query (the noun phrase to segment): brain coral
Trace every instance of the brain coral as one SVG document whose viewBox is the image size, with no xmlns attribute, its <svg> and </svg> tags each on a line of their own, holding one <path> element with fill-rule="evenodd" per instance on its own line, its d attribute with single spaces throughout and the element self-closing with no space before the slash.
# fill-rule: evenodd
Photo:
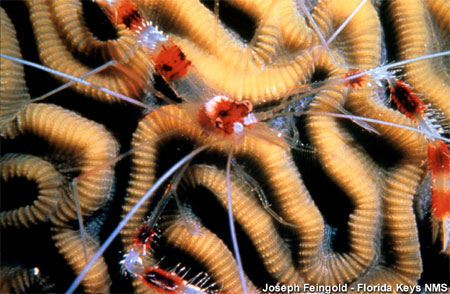
<svg viewBox="0 0 450 294">
<path fill-rule="evenodd" d="M 94 264 L 77 290 L 92 293 L 156 292 L 139 279 L 122 274 L 119 263 L 146 217 L 152 213 L 167 187 L 177 186 L 178 203 L 171 199 L 157 222 L 158 237 L 143 262 L 183 275 L 188 280 L 203 272 L 211 277 L 204 285 L 209 291 L 242 292 L 242 287 L 233 252 L 228 223 L 226 166 L 229 150 L 233 151 L 232 171 L 229 179 L 236 230 L 248 291 L 254 293 L 268 284 L 369 285 L 419 285 L 449 283 L 449 259 L 444 234 L 432 235 L 430 180 L 427 167 L 427 139 L 423 134 L 390 124 L 366 124 L 323 114 L 351 114 L 417 128 L 417 124 L 397 110 L 388 98 L 389 90 L 381 70 L 346 82 L 340 80 L 348 73 L 377 68 L 386 64 L 450 50 L 450 2 L 443 0 L 374 1 L 344 0 L 293 1 L 241 0 L 215 1 L 187 0 L 135 0 L 141 14 L 171 39 L 193 65 L 187 78 L 167 83 L 155 72 L 153 60 L 125 24 L 113 24 L 94 1 L 58 0 L 2 1 L 0 53 L 38 63 L 57 71 L 77 76 L 99 87 L 77 83 L 44 99 L 39 98 L 68 80 L 1 57 L 0 131 L 1 137 L 1 292 L 64 292 L 85 266 L 84 253 L 90 258 L 125 215 L 166 170 L 198 146 L 209 146 L 178 173 L 174 174 L 132 218 L 105 253 Z M 430 115 L 448 139 L 450 110 L 449 55 L 413 62 L 390 70 L 400 79 L 405 80 L 428 106 Z M 199 121 L 198 110 L 214 94 L 225 95 L 250 106 L 259 121 L 238 140 L 210 134 Z M 155 112 L 122 101 L 98 87 L 109 89 L 159 109 Z M 78 196 L 86 230 L 86 240 L 81 239 L 73 195 Z M 327 48 L 321 46 L 357 8 L 357 12 Z M 111 60 L 119 60 L 119 64 L 88 73 Z M 118 159 L 118 155 L 132 150 L 128 156 Z"/>
</svg>

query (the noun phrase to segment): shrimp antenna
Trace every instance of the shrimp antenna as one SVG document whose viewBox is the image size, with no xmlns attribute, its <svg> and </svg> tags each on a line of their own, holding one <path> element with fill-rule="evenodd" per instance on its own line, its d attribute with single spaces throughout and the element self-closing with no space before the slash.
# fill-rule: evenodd
<svg viewBox="0 0 450 294">
<path fill-rule="evenodd" d="M 68 294 L 74 293 L 74 292 L 82 280 L 93 265 L 102 255 L 117 236 L 123 228 L 131 218 L 137 211 L 153 194 L 166 180 L 182 166 L 193 158 L 200 153 L 216 142 L 207 144 L 194 150 L 185 156 L 161 176 L 155 183 L 142 197 L 133 207 L 114 230 L 100 247 L 70 286 L 65 293 Z"/>
<path fill-rule="evenodd" d="M 79 181 L 75 178 L 71 183 L 72 191 L 76 208 L 76 213 L 77 215 L 80 232 L 81 237 L 81 241 L 83 252 L 85 262 L 88 262 L 87 248 L 86 239 L 86 232 L 84 224 L 83 219 L 80 202 L 78 196 L 76 185 Z"/>
<path fill-rule="evenodd" d="M 398 62 L 390 63 L 383 66 L 359 72 L 353 75 L 351 75 L 342 79 L 337 79 L 337 81 L 350 81 L 364 76 L 368 74 L 374 75 L 375 76 L 380 75 L 384 77 L 383 73 L 389 69 L 390 69 L 402 66 L 411 63 L 418 61 L 435 58 L 450 55 L 450 50 L 446 51 L 440 52 L 438 52 L 427 55 L 417 57 L 400 61 Z"/>
<path fill-rule="evenodd" d="M 153 228 L 162 212 L 167 205 L 168 202 L 172 195 L 174 195 L 176 199 L 177 197 L 175 192 L 183 174 L 188 166 L 191 160 L 188 160 L 177 172 L 172 181 L 168 186 L 162 197 L 155 208 L 152 212 L 148 221 L 147 224 L 149 228 Z M 177 204 L 181 211 L 182 208 L 177 198 Z M 186 216 L 182 210 L 183 219 L 186 220 Z"/>
<path fill-rule="evenodd" d="M 237 241 L 234 222 L 232 207 L 231 189 L 230 178 L 232 155 L 233 148 L 229 150 L 226 167 L 226 184 L 227 188 L 228 210 L 228 215 L 229 225 L 231 233 L 231 237 L 233 246 L 233 250 L 235 255 L 242 288 L 244 294 L 247 294 L 246 281 L 244 275 L 243 267 L 239 251 L 238 243 Z"/>
<path fill-rule="evenodd" d="M 7 55 L 0 53 L 0 57 L 13 61 L 29 66 L 33 67 L 52 74 L 83 84 L 100 90 L 115 97 L 130 103 L 149 110 L 155 110 L 151 106 L 129 97 L 100 86 L 94 84 L 77 77 L 54 70 L 36 63 L 24 60 Z"/>
<path fill-rule="evenodd" d="M 69 87 L 76 82 L 74 80 L 70 80 L 70 81 L 60 86 L 55 89 L 48 92 L 40 96 L 33 99 L 32 98 L 32 102 L 36 102 L 41 101 Z M 78 78 L 83 79 L 91 75 L 99 72 L 102 71 L 110 66 L 115 64 L 118 61 L 112 60 L 84 74 Z"/>
<path fill-rule="evenodd" d="M 409 59 L 403 60 L 398 62 L 387 64 L 383 66 L 369 70 L 366 72 L 373 73 L 371 72 L 383 71 L 404 65 L 418 61 L 429 59 L 450 55 L 450 49 L 446 51 L 433 53 L 428 55 L 425 55 Z"/>
<path fill-rule="evenodd" d="M 323 52 L 326 48 L 330 53 L 330 54 L 334 61 L 333 54 L 332 56 L 329 47 L 329 45 L 339 34 L 347 25 L 354 16 L 367 1 L 368 0 L 362 0 L 360 3 L 352 12 L 346 19 L 333 34 L 325 43 L 325 40 L 322 41 L 323 44 L 320 50 L 313 60 L 315 61 Z"/>
<path fill-rule="evenodd" d="M 103 169 L 107 167 L 115 164 L 119 161 L 137 151 L 150 142 L 150 140 L 146 140 L 135 148 L 131 149 L 126 152 L 121 154 L 115 158 L 96 167 L 88 171 L 73 179 L 72 184 L 71 182 L 72 191 L 74 199 L 76 211 L 80 231 L 81 241 L 84 257 L 86 264 L 88 261 L 87 249 L 86 240 L 86 232 L 83 220 L 83 216 L 80 203 L 78 196 L 76 185 L 85 178 L 94 174 Z M 165 137 L 171 134 L 170 132 L 164 136 Z M 158 137 L 159 140 L 163 137 Z"/>
<path fill-rule="evenodd" d="M 320 52 L 314 57 L 313 62 L 314 64 L 315 59 L 318 58 L 325 49 L 328 51 L 334 63 L 337 64 L 337 62 L 328 45 L 331 41 L 330 40 L 327 42 L 324 37 L 319 28 L 317 24 L 310 13 L 308 9 L 304 3 L 304 0 L 303 0 L 298 1 L 298 2 L 301 9 L 306 16 L 313 27 L 314 30 L 318 36 L 322 44 L 322 46 Z"/>
<path fill-rule="evenodd" d="M 219 31 L 219 25 L 220 19 L 219 10 L 220 0 L 214 0 L 214 6 L 213 10 L 215 17 L 215 22 L 216 20 L 215 26 L 216 24 L 215 31 L 215 37 L 216 41 L 218 39 Z"/>
<path fill-rule="evenodd" d="M 363 121 L 378 124 L 386 125 L 400 128 L 420 133 L 431 138 L 435 139 L 439 139 L 445 142 L 450 143 L 450 139 L 436 134 L 431 134 L 427 131 L 408 126 L 387 121 L 384 121 L 376 119 L 358 116 L 356 115 L 346 114 L 332 113 L 328 112 L 312 111 L 305 112 L 299 111 L 301 112 L 290 112 L 280 113 L 276 116 L 282 116 L 288 114 L 293 114 L 297 116 L 305 115 L 309 114 L 314 115 L 322 115 L 334 117 L 347 119 L 359 121 Z"/>
<path fill-rule="evenodd" d="M 398 67 L 418 61 L 450 55 L 450 50 L 442 52 L 439 52 L 409 59 L 393 63 L 387 64 L 383 66 L 358 72 L 343 78 L 335 78 L 325 81 L 321 81 L 310 84 L 297 86 L 290 92 L 295 96 L 281 103 L 268 112 L 262 112 L 257 114 L 258 120 L 265 120 L 272 117 L 270 114 L 281 110 L 288 105 L 293 103 L 327 88 L 329 85 L 333 85 L 351 81 L 365 76 L 369 74 L 375 77 L 385 78 L 389 80 L 385 72 L 389 69 Z"/>
<path fill-rule="evenodd" d="M 74 82 L 78 82 L 84 85 L 95 88 L 106 93 L 111 95 L 121 100 L 145 109 L 162 113 L 167 116 L 175 119 L 187 125 L 193 125 L 192 122 L 187 121 L 180 118 L 176 116 L 159 109 L 151 106 L 132 98 L 127 96 L 108 89 L 94 84 L 77 77 L 64 73 L 49 68 L 36 63 L 24 60 L 7 55 L 0 53 L 0 57 L 20 63 L 29 66 L 36 68 L 49 73 L 54 74 L 73 81 Z"/>
<path fill-rule="evenodd" d="M 263 190 L 255 179 L 244 170 L 242 166 L 239 165 L 233 157 L 232 162 L 233 167 L 237 169 L 239 173 L 239 177 L 244 181 L 254 190 L 261 202 L 265 210 L 277 221 L 281 224 L 292 227 L 296 228 L 297 226 L 287 222 L 272 209 L 270 204 Z"/>
</svg>

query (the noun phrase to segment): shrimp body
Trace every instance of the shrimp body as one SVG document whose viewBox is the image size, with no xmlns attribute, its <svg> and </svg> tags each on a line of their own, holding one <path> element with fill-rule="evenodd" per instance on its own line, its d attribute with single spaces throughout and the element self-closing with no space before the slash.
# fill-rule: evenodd
<svg viewBox="0 0 450 294">
<path fill-rule="evenodd" d="M 245 127 L 250 127 L 256 123 L 256 117 L 251 112 L 253 107 L 250 101 L 243 101 L 239 102 L 224 96 L 216 96 L 205 102 L 199 111 L 198 118 L 200 125 L 207 130 L 214 130 L 220 132 L 225 135 L 230 135 L 234 133 L 241 133 Z"/>
<path fill-rule="evenodd" d="M 181 48 L 172 41 L 168 36 L 163 33 L 140 13 L 137 5 L 134 0 L 100 0 L 96 2 L 103 8 L 111 22 L 117 25 L 123 24 L 134 33 L 140 45 L 145 49 L 147 54 L 154 65 L 154 69 L 165 81 L 169 83 L 187 75 L 188 70 L 191 65 L 191 61 L 187 59 Z M 124 67 L 119 65 L 123 72 L 133 80 L 132 69 Z"/>
<path fill-rule="evenodd" d="M 432 211 L 434 217 L 441 219 L 450 217 L 450 155 L 448 146 L 442 140 L 430 141 L 428 148 L 428 165 L 431 175 L 431 189 L 433 197 L 432 204 Z"/>
<path fill-rule="evenodd" d="M 134 0 L 97 0 L 97 2 L 102 8 L 105 12 L 111 22 L 117 25 L 123 24 L 129 29 L 135 32 L 139 32 L 145 25 L 145 20 L 140 13 L 137 5 Z"/>
<path fill-rule="evenodd" d="M 140 13 L 137 3 L 133 0 L 98 0 L 97 2 L 114 25 L 125 25 L 128 29 L 134 33 L 140 44 L 147 52 L 154 65 L 155 70 L 166 82 L 170 82 L 186 75 L 191 63 L 186 57 L 180 47 L 175 44 L 164 34 L 160 31 Z M 128 77 L 133 78 L 132 69 L 120 65 L 118 66 Z"/>
<path fill-rule="evenodd" d="M 151 249 L 151 245 L 155 240 L 156 237 L 157 239 L 157 234 L 154 228 L 151 227 L 146 224 L 144 224 L 139 230 L 135 237 L 133 241 L 133 247 L 137 247 L 144 256 L 145 252 Z"/>
<path fill-rule="evenodd" d="M 419 97 L 411 88 L 408 84 L 401 80 L 394 79 L 395 84 L 390 89 L 392 99 L 395 103 L 401 112 L 414 121 L 418 121 L 423 116 L 423 112 L 428 108 L 423 101 Z"/>
<path fill-rule="evenodd" d="M 173 44 L 168 46 L 162 45 L 160 50 L 157 55 L 153 60 L 155 64 L 155 68 L 158 73 L 167 81 L 172 81 L 176 79 L 180 78 L 186 75 L 188 70 L 191 65 L 191 61 L 187 59 L 185 55 L 177 45 Z"/>
<path fill-rule="evenodd" d="M 159 267 L 154 261 L 152 257 L 150 257 L 150 265 L 144 266 L 144 261 L 143 257 L 147 255 L 147 252 L 151 252 L 151 247 L 158 235 L 156 231 L 152 226 L 145 222 L 141 227 L 134 238 L 132 247 L 124 254 L 124 258 L 121 262 L 124 271 L 140 279 L 144 284 L 160 293 L 168 294 L 181 293 L 190 293 L 194 294 L 199 293 L 205 293 L 212 292 L 207 290 L 211 285 L 204 289 L 200 286 L 190 283 L 194 281 L 186 281 L 183 275 L 179 275 L 184 271 L 184 267 L 177 273 L 175 270 L 167 271 Z M 205 274 L 199 274 L 193 280 L 201 276 L 206 276 L 198 280 L 198 283 L 204 285 L 209 279 Z"/>
<path fill-rule="evenodd" d="M 431 177 L 431 188 L 432 198 L 431 209 L 433 221 L 435 221 L 433 228 L 433 234 L 435 239 L 438 231 L 441 231 L 441 239 L 443 244 L 442 251 L 446 253 L 449 249 L 450 231 L 449 232 L 450 217 L 450 154 L 448 146 L 442 140 L 430 140 L 428 147 L 428 167 Z M 437 222 L 440 227 L 439 230 L 435 227 Z"/>
<path fill-rule="evenodd" d="M 412 120 L 418 122 L 420 128 L 426 131 L 425 135 L 428 140 L 428 170 L 430 171 L 431 185 L 430 189 L 432 197 L 431 206 L 431 212 L 433 223 L 433 235 L 435 240 L 438 231 L 441 231 L 442 251 L 445 252 L 448 250 L 450 233 L 448 224 L 450 221 L 450 156 L 449 149 L 445 142 L 440 139 L 436 139 L 439 133 L 433 125 L 427 118 L 426 114 L 427 106 L 411 88 L 408 84 L 401 80 L 393 79 L 394 81 L 390 91 L 392 98 L 399 110 Z"/>
<path fill-rule="evenodd" d="M 207 293 L 203 289 L 195 285 L 189 283 L 174 272 L 168 272 L 156 266 L 154 267 L 147 267 L 144 271 L 139 277 L 145 284 L 161 293 L 168 294 L 183 293 L 194 294 Z"/>
</svg>

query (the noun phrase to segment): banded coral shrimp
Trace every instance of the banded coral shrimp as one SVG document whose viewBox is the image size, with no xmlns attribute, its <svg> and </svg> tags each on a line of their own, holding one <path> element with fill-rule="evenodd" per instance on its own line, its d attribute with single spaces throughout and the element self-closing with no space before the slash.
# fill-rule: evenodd
<svg viewBox="0 0 450 294">
<path fill-rule="evenodd" d="M 215 220 L 217 218 L 216 216 Z"/>
</svg>

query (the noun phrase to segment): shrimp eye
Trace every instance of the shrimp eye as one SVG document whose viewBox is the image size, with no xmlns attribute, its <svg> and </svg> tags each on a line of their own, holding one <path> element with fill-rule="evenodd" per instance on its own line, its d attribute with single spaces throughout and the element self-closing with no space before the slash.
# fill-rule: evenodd
<svg viewBox="0 0 450 294">
<path fill-rule="evenodd" d="M 223 123 L 222 119 L 218 117 L 217 119 L 216 117 L 216 123 L 215 121 L 216 125 L 216 128 L 221 129 L 223 129 Z"/>
<path fill-rule="evenodd" d="M 245 100 L 240 103 L 245 106 L 247 108 L 247 112 L 252 112 L 253 108 L 253 107 L 252 103 L 248 100 Z"/>
</svg>

